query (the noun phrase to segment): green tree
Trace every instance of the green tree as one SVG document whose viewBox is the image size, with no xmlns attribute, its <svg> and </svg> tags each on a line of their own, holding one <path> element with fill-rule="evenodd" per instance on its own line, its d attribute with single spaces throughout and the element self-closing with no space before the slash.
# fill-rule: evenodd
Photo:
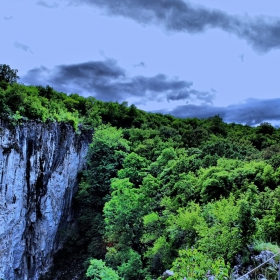
<svg viewBox="0 0 280 280">
<path fill-rule="evenodd" d="M 119 277 L 119 276 L 116 271 L 115 271 L 111 268 L 106 266 L 106 263 L 101 260 L 94 259 L 90 259 L 90 264 L 87 270 L 86 275 L 88 277 L 92 279 L 90 280 L 123 280 L 123 278 Z"/>
<path fill-rule="evenodd" d="M 18 70 L 16 69 L 11 69 L 9 65 L 5 64 L 0 64 L 0 82 L 4 82 L 10 84 L 16 83 L 19 78 L 17 75 Z"/>
<path fill-rule="evenodd" d="M 89 151 L 87 156 L 88 162 L 88 168 L 84 173 L 86 180 L 80 187 L 77 197 L 80 203 L 85 204 L 90 207 L 102 209 L 106 200 L 108 201 L 111 188 L 111 178 L 117 177 L 117 172 L 122 166 L 123 161 L 129 150 L 129 144 L 127 140 L 123 139 L 122 131 L 110 126 L 105 126 L 103 125 L 96 129 L 93 137 L 93 141 L 90 145 Z"/>
<path fill-rule="evenodd" d="M 204 208 L 204 213 L 202 214 L 204 217 L 204 221 L 194 226 L 199 237 L 198 241 L 199 249 L 214 259 L 219 258 L 223 258 L 227 263 L 231 263 L 234 257 L 239 251 L 243 243 L 240 237 L 240 228 L 238 227 L 239 215 L 239 206 L 237 205 L 233 196 L 231 196 L 227 199 L 222 199 L 213 203 L 208 203 Z"/>
<path fill-rule="evenodd" d="M 79 215 L 77 229 L 77 239 L 76 243 L 77 247 L 77 255 L 84 255 L 85 260 L 90 256 L 96 258 L 103 258 L 106 253 L 106 244 L 103 236 L 105 229 L 105 223 L 102 213 L 105 202 L 110 199 L 111 191 L 111 178 L 116 177 L 118 169 L 122 168 L 122 163 L 129 149 L 128 143 L 122 136 L 122 131 L 109 126 L 102 126 L 95 130 L 92 144 L 90 145 L 87 158 L 88 162 L 88 169 L 84 172 L 82 180 L 80 184 L 78 193 L 75 198 L 75 205 L 79 211 Z"/>
<path fill-rule="evenodd" d="M 143 229 L 142 217 L 147 212 L 145 208 L 144 197 L 139 191 L 139 189 L 133 188 L 133 184 L 129 182 L 129 178 L 119 179 L 112 179 L 112 185 L 111 187 L 113 191 L 111 200 L 106 203 L 104 207 L 105 227 L 105 237 L 104 237 L 111 246 L 106 255 L 106 261 L 113 267 L 118 270 L 119 274 L 127 280 L 134 279 L 143 279 L 143 266 L 139 252 L 141 251 L 141 245 L 140 240 Z"/>
<path fill-rule="evenodd" d="M 267 188 L 265 192 L 261 193 L 259 202 L 256 206 L 256 208 L 259 212 L 260 219 L 257 220 L 257 234 L 258 238 L 263 240 L 267 242 L 276 242 L 280 245 L 280 238 L 279 234 L 280 226 L 280 185 L 275 190 L 271 190 Z M 257 209 L 260 208 L 262 209 Z"/>
<path fill-rule="evenodd" d="M 182 208 L 178 209 L 177 214 L 169 216 L 167 222 L 167 230 L 169 234 L 169 239 L 175 242 L 183 244 L 186 246 L 190 247 L 195 245 L 198 238 L 198 235 L 195 227 L 204 222 L 203 218 L 201 214 L 201 209 L 199 205 L 192 202 L 187 208 Z"/>
<path fill-rule="evenodd" d="M 142 218 L 146 213 L 144 201 L 144 196 L 140 193 L 138 189 L 133 188 L 133 184 L 129 182 L 128 178 L 123 179 L 113 179 L 111 187 L 113 191 L 111 200 L 106 203 L 104 207 L 104 214 L 106 226 L 106 234 L 105 234 L 108 239 L 108 241 L 114 244 L 120 244 L 128 246 L 132 246 L 133 249 L 139 249 L 139 245 L 140 239 L 142 232 Z"/>
<path fill-rule="evenodd" d="M 139 186 L 143 179 L 147 174 L 147 172 L 145 172 L 146 167 L 148 166 L 148 162 L 145 158 L 140 156 L 133 152 L 132 151 L 124 160 L 123 165 L 124 169 L 119 170 L 118 175 L 119 178 L 129 178 L 129 181 L 133 183 L 135 186 Z"/>
</svg>

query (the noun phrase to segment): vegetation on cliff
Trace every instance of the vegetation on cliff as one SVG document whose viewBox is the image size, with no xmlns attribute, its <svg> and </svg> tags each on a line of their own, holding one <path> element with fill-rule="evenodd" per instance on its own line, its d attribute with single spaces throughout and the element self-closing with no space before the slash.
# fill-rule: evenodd
<svg viewBox="0 0 280 280">
<path fill-rule="evenodd" d="M 50 87 L 32 86 L 3 82 L 0 89 L 0 112 L 2 117 L 11 118 L 16 124 L 31 118 L 42 121 L 62 121 L 71 123 L 76 130 L 81 123 L 85 128 L 91 128 L 95 131 L 88 155 L 88 168 L 83 172 L 79 190 L 73 203 L 78 214 L 77 224 L 69 234 L 64 247 L 55 257 L 54 272 L 65 266 L 82 268 L 84 279 L 156 279 L 167 269 L 172 269 L 175 273 L 173 279 L 181 279 L 184 275 L 191 279 L 205 279 L 208 269 L 220 279 L 228 277 L 237 255 L 241 255 L 244 263 L 248 262 L 252 246 L 264 242 L 280 243 L 280 130 L 267 123 L 263 123 L 256 127 L 232 123 L 227 125 L 218 115 L 205 119 L 190 118 L 180 119 L 172 116 L 145 112 L 137 109 L 134 105 L 128 106 L 126 102 L 103 102 L 91 97 L 60 93 Z M 58 279 L 69 279 L 72 277 L 68 274 Z"/>
</svg>

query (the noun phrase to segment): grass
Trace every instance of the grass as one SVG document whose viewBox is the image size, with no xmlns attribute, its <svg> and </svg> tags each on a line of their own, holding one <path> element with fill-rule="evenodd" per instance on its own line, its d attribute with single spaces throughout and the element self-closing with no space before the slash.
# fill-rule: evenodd
<svg viewBox="0 0 280 280">
<path fill-rule="evenodd" d="M 280 247 L 278 245 L 270 243 L 271 242 L 265 242 L 257 241 L 254 245 L 254 250 L 259 253 L 262 251 L 268 250 L 269 251 L 274 252 L 272 253 L 276 254 L 280 252 Z"/>
</svg>

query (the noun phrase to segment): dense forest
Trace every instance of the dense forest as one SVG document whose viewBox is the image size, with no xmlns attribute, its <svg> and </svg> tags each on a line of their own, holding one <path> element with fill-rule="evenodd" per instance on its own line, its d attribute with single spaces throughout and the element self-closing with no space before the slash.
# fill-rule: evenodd
<svg viewBox="0 0 280 280">
<path fill-rule="evenodd" d="M 280 130 L 265 122 L 256 127 L 232 123 L 226 124 L 218 115 L 205 119 L 189 118 L 181 119 L 168 115 L 146 112 L 124 102 L 103 102 L 91 97 L 83 97 L 75 93 L 69 95 L 58 92 L 48 86 L 27 86 L 2 78 L 0 85 L 0 108 L 1 118 L 9 119 L 14 126 L 29 120 L 35 120 L 39 122 L 65 122 L 71 124 L 77 133 L 86 130 L 94 130 L 93 137 L 87 157 L 87 169 L 80 175 L 79 189 L 73 203 L 77 219 L 69 231 L 64 232 L 65 238 L 64 246 L 55 256 L 53 270 L 43 279 L 54 279 L 54 275 L 60 274 L 59 279 L 70 279 L 80 271 L 83 279 L 122 279 L 127 280 L 158 279 L 166 269 L 172 270 L 175 274 L 169 279 L 207 279 L 205 275 L 209 271 L 219 279 L 229 279 L 231 271 L 239 258 L 243 264 L 248 263 L 252 254 L 268 247 L 278 250 L 277 246 L 280 242 Z"/>
</svg>

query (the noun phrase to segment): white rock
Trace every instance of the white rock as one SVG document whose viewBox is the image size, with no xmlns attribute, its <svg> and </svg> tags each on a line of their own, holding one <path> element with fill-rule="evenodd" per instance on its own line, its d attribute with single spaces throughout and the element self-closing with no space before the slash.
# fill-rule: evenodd
<svg viewBox="0 0 280 280">
<path fill-rule="evenodd" d="M 77 189 L 77 172 L 83 169 L 91 136 L 82 134 L 78 136 L 69 125 L 54 123 L 47 124 L 32 122 L 25 123 L 16 127 L 9 126 L 5 121 L 0 120 L 0 278 L 12 280 L 17 279 L 38 279 L 41 272 L 45 272 L 51 264 L 53 254 L 61 246 L 57 233 L 59 228 L 66 225 L 67 221 L 71 221 L 71 213 L 70 208 L 73 195 Z"/>
</svg>

